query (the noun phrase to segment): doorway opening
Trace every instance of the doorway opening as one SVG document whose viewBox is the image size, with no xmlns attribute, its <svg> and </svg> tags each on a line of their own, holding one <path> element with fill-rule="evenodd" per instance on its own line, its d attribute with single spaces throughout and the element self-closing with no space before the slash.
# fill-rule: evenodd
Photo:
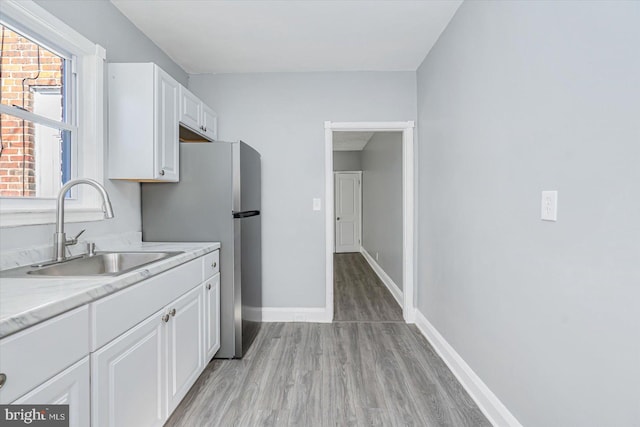
<svg viewBox="0 0 640 427">
<path fill-rule="evenodd" d="M 415 259 L 414 229 L 414 122 L 325 122 L 325 184 L 326 206 L 325 226 L 326 236 L 326 312 L 330 319 L 334 319 L 334 257 L 342 253 L 361 253 L 396 299 L 402 308 L 402 317 L 406 323 L 413 323 L 415 314 L 414 297 Z M 401 232 L 401 241 L 397 245 L 402 249 L 401 262 L 397 262 L 396 281 L 401 286 L 395 286 L 394 282 L 376 262 L 377 254 L 371 254 L 363 248 L 362 235 L 362 209 L 361 205 L 363 180 L 361 170 L 348 170 L 334 171 L 334 139 L 351 141 L 356 140 L 358 136 L 388 133 L 395 133 L 400 141 L 402 149 L 401 154 L 401 224 L 397 227 Z M 356 260 L 347 256 L 339 260 L 350 262 Z M 352 166 L 345 169 L 359 169 Z M 359 254 L 355 254 L 358 258 L 363 259 Z"/>
</svg>

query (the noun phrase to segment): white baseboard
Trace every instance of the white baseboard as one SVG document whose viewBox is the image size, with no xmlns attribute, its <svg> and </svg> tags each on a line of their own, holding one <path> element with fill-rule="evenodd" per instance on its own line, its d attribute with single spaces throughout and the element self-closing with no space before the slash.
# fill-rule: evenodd
<svg viewBox="0 0 640 427">
<path fill-rule="evenodd" d="M 486 385 L 454 349 L 417 308 L 415 311 L 415 323 L 418 328 L 469 394 L 493 426 L 523 427 L 491 390 Z"/>
<path fill-rule="evenodd" d="M 331 323 L 332 321 L 327 310 L 323 307 L 319 308 L 299 307 L 264 307 L 260 308 L 243 306 L 243 311 L 246 318 L 251 321 L 270 322 L 299 322 L 322 323 Z"/>
<path fill-rule="evenodd" d="M 388 275 L 380 266 L 368 252 L 362 246 L 361 251 L 362 254 L 374 271 L 385 285 L 393 296 L 399 305 L 403 308 L 403 293 Z"/>
</svg>

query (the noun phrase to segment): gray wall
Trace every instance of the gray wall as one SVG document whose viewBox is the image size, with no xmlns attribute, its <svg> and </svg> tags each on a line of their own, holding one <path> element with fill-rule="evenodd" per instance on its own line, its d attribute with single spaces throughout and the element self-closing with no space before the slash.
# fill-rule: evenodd
<svg viewBox="0 0 640 427">
<path fill-rule="evenodd" d="M 37 3 L 92 41 L 104 47 L 107 52 L 107 62 L 154 62 L 183 84 L 187 84 L 187 74 L 168 57 L 112 5 L 108 0 L 86 1 L 74 1 L 38 0 Z M 111 198 L 115 215 L 115 219 L 86 223 L 70 224 L 66 229 L 72 233 L 87 228 L 83 238 L 90 240 L 93 236 L 141 230 L 140 214 L 140 195 L 139 184 L 134 183 L 106 180 L 106 188 Z M 51 243 L 55 225 L 45 225 L 0 229 L 0 251 Z M 105 69 L 105 161 L 108 141 L 106 115 L 107 110 L 106 67 Z M 107 170 L 105 162 L 105 174 Z"/>
<path fill-rule="evenodd" d="M 219 137 L 223 140 L 243 140 L 254 147 L 262 154 L 263 170 L 262 206 L 263 214 L 263 305 L 271 307 L 323 307 L 325 303 L 325 270 L 324 121 L 382 121 L 413 120 L 416 112 L 416 99 L 415 72 L 346 72 L 342 73 L 283 73 L 196 75 L 190 77 L 190 88 L 219 114 Z M 312 211 L 312 200 L 315 196 L 323 199 L 323 211 Z"/>
<path fill-rule="evenodd" d="M 333 151 L 333 171 L 361 171 L 361 151 Z"/>
<path fill-rule="evenodd" d="M 418 71 L 418 109 L 420 137 L 419 273 L 418 308 L 525 426 L 628 426 L 640 424 L 640 285 L 640 6 L 640 2 L 483 2 L 464 2 Z M 559 190 L 559 214 L 557 223 L 540 221 L 541 190 Z"/>
<path fill-rule="evenodd" d="M 402 256 L 403 252 L 402 237 L 403 224 L 402 211 L 402 132 L 376 132 L 362 151 L 362 168 L 363 172 L 362 187 L 362 210 L 363 214 L 362 237 L 363 248 L 375 259 L 378 252 L 378 263 L 400 289 L 403 289 L 402 276 Z"/>
</svg>

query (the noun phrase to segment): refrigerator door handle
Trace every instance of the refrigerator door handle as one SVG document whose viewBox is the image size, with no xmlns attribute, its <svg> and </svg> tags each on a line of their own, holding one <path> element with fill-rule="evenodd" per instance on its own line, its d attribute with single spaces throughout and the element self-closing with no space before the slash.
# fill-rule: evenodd
<svg viewBox="0 0 640 427">
<path fill-rule="evenodd" d="M 246 218 L 260 215 L 260 211 L 258 210 L 249 210 L 251 211 L 232 212 L 233 214 L 233 218 Z"/>
</svg>

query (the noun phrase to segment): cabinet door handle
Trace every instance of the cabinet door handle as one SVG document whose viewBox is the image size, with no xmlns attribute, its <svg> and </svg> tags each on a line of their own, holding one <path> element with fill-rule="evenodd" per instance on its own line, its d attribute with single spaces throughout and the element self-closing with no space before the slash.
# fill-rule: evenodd
<svg viewBox="0 0 640 427">
<path fill-rule="evenodd" d="M 210 283 L 208 283 L 206 287 L 207 290 L 211 290 L 211 286 L 212 287 Z"/>
<path fill-rule="evenodd" d="M 5 384 L 7 379 L 7 375 L 3 373 L 0 373 L 0 390 Z"/>
<path fill-rule="evenodd" d="M 176 309 L 174 308 L 170 311 L 170 315 L 173 317 L 175 317 L 176 313 Z"/>
<path fill-rule="evenodd" d="M 216 268 L 217 266 L 217 262 L 213 262 L 212 264 L 212 268 Z"/>
<path fill-rule="evenodd" d="M 161 319 L 162 319 L 163 322 L 166 323 L 170 320 L 170 318 L 169 314 L 164 314 Z"/>
<path fill-rule="evenodd" d="M 161 176 L 164 176 L 165 174 L 165 173 L 164 169 L 161 169 L 159 173 L 160 173 Z"/>
</svg>

